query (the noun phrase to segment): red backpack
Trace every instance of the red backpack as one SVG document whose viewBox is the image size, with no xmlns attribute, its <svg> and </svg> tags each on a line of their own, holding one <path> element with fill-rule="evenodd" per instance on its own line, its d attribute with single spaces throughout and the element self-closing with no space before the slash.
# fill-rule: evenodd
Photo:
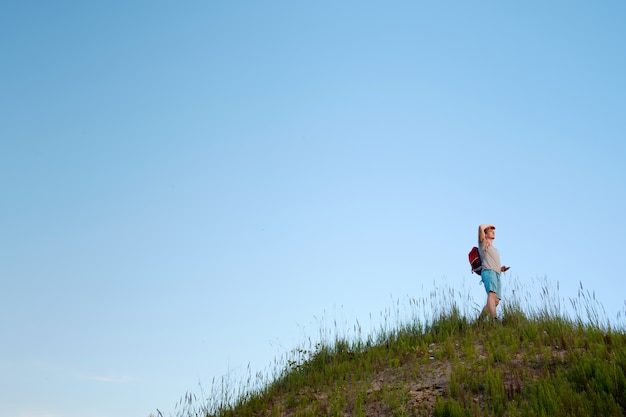
<svg viewBox="0 0 626 417">
<path fill-rule="evenodd" d="M 482 269 L 483 269 L 479 251 L 477 247 L 473 247 L 469 253 L 468 255 L 470 266 L 471 264 L 472 272 L 473 272 L 479 275 L 481 275 Z"/>
</svg>

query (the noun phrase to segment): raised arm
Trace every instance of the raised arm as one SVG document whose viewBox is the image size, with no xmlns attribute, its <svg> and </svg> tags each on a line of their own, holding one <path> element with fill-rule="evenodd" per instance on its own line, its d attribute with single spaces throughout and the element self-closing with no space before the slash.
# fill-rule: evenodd
<svg viewBox="0 0 626 417">
<path fill-rule="evenodd" d="M 485 239 L 485 229 L 489 226 L 491 226 L 488 224 L 481 224 L 478 228 L 478 241 L 481 242 Z"/>
</svg>

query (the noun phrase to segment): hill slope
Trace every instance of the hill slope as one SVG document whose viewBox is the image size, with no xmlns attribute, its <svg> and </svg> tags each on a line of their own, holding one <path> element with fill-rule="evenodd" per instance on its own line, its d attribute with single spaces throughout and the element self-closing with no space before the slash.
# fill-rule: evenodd
<svg viewBox="0 0 626 417">
<path fill-rule="evenodd" d="M 453 304 L 449 311 L 441 314 L 428 325 L 410 324 L 382 335 L 374 342 L 335 340 L 333 344 L 319 344 L 311 351 L 299 351 L 307 357 L 301 361 L 290 361 L 276 378 L 261 388 L 241 395 L 233 402 L 211 400 L 216 406 L 200 405 L 189 397 L 180 411 L 181 416 L 274 416 L 278 417 L 315 416 L 567 416 L 626 416 L 626 336 L 623 331 L 617 331 L 544 313 L 526 314 L 516 307 L 505 310 L 505 324 L 487 322 L 479 323 L 468 321 Z"/>
</svg>

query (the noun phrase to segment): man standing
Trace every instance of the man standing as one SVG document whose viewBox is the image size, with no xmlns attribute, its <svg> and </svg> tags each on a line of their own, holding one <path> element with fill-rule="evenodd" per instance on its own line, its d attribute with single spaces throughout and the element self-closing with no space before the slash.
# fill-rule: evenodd
<svg viewBox="0 0 626 417">
<path fill-rule="evenodd" d="M 495 237 L 495 226 L 490 224 L 480 224 L 478 231 L 478 246 L 483 268 L 481 274 L 481 278 L 487 293 L 487 301 L 480 316 L 481 320 L 486 314 L 490 314 L 492 318 L 497 320 L 496 308 L 501 298 L 501 281 L 500 277 L 501 273 L 507 271 L 510 267 L 502 266 L 500 262 L 500 256 L 498 251 L 493 244 Z"/>
</svg>

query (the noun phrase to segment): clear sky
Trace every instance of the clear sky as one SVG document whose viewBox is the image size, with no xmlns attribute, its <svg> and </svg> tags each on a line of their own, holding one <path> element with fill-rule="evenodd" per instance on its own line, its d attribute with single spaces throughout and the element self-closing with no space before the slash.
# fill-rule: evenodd
<svg viewBox="0 0 626 417">
<path fill-rule="evenodd" d="M 512 268 L 504 277 L 505 299 L 513 279 L 539 298 L 541 280 L 557 284 L 565 305 L 581 285 L 594 293 L 612 320 L 625 309 L 626 289 L 622 259 L 626 241 L 626 4 L 622 1 L 431 2 L 415 1 L 294 1 L 85 2 L 5 2 L 0 8 L 0 415 L 4 417 L 132 417 L 174 413 L 180 397 L 232 372 L 261 370 L 320 331 L 321 317 L 351 326 L 356 319 L 367 329 L 393 301 L 424 297 L 445 284 L 463 291 L 478 305 L 487 297 L 466 260 L 480 222 L 495 223 L 502 262 Z"/>
</svg>

